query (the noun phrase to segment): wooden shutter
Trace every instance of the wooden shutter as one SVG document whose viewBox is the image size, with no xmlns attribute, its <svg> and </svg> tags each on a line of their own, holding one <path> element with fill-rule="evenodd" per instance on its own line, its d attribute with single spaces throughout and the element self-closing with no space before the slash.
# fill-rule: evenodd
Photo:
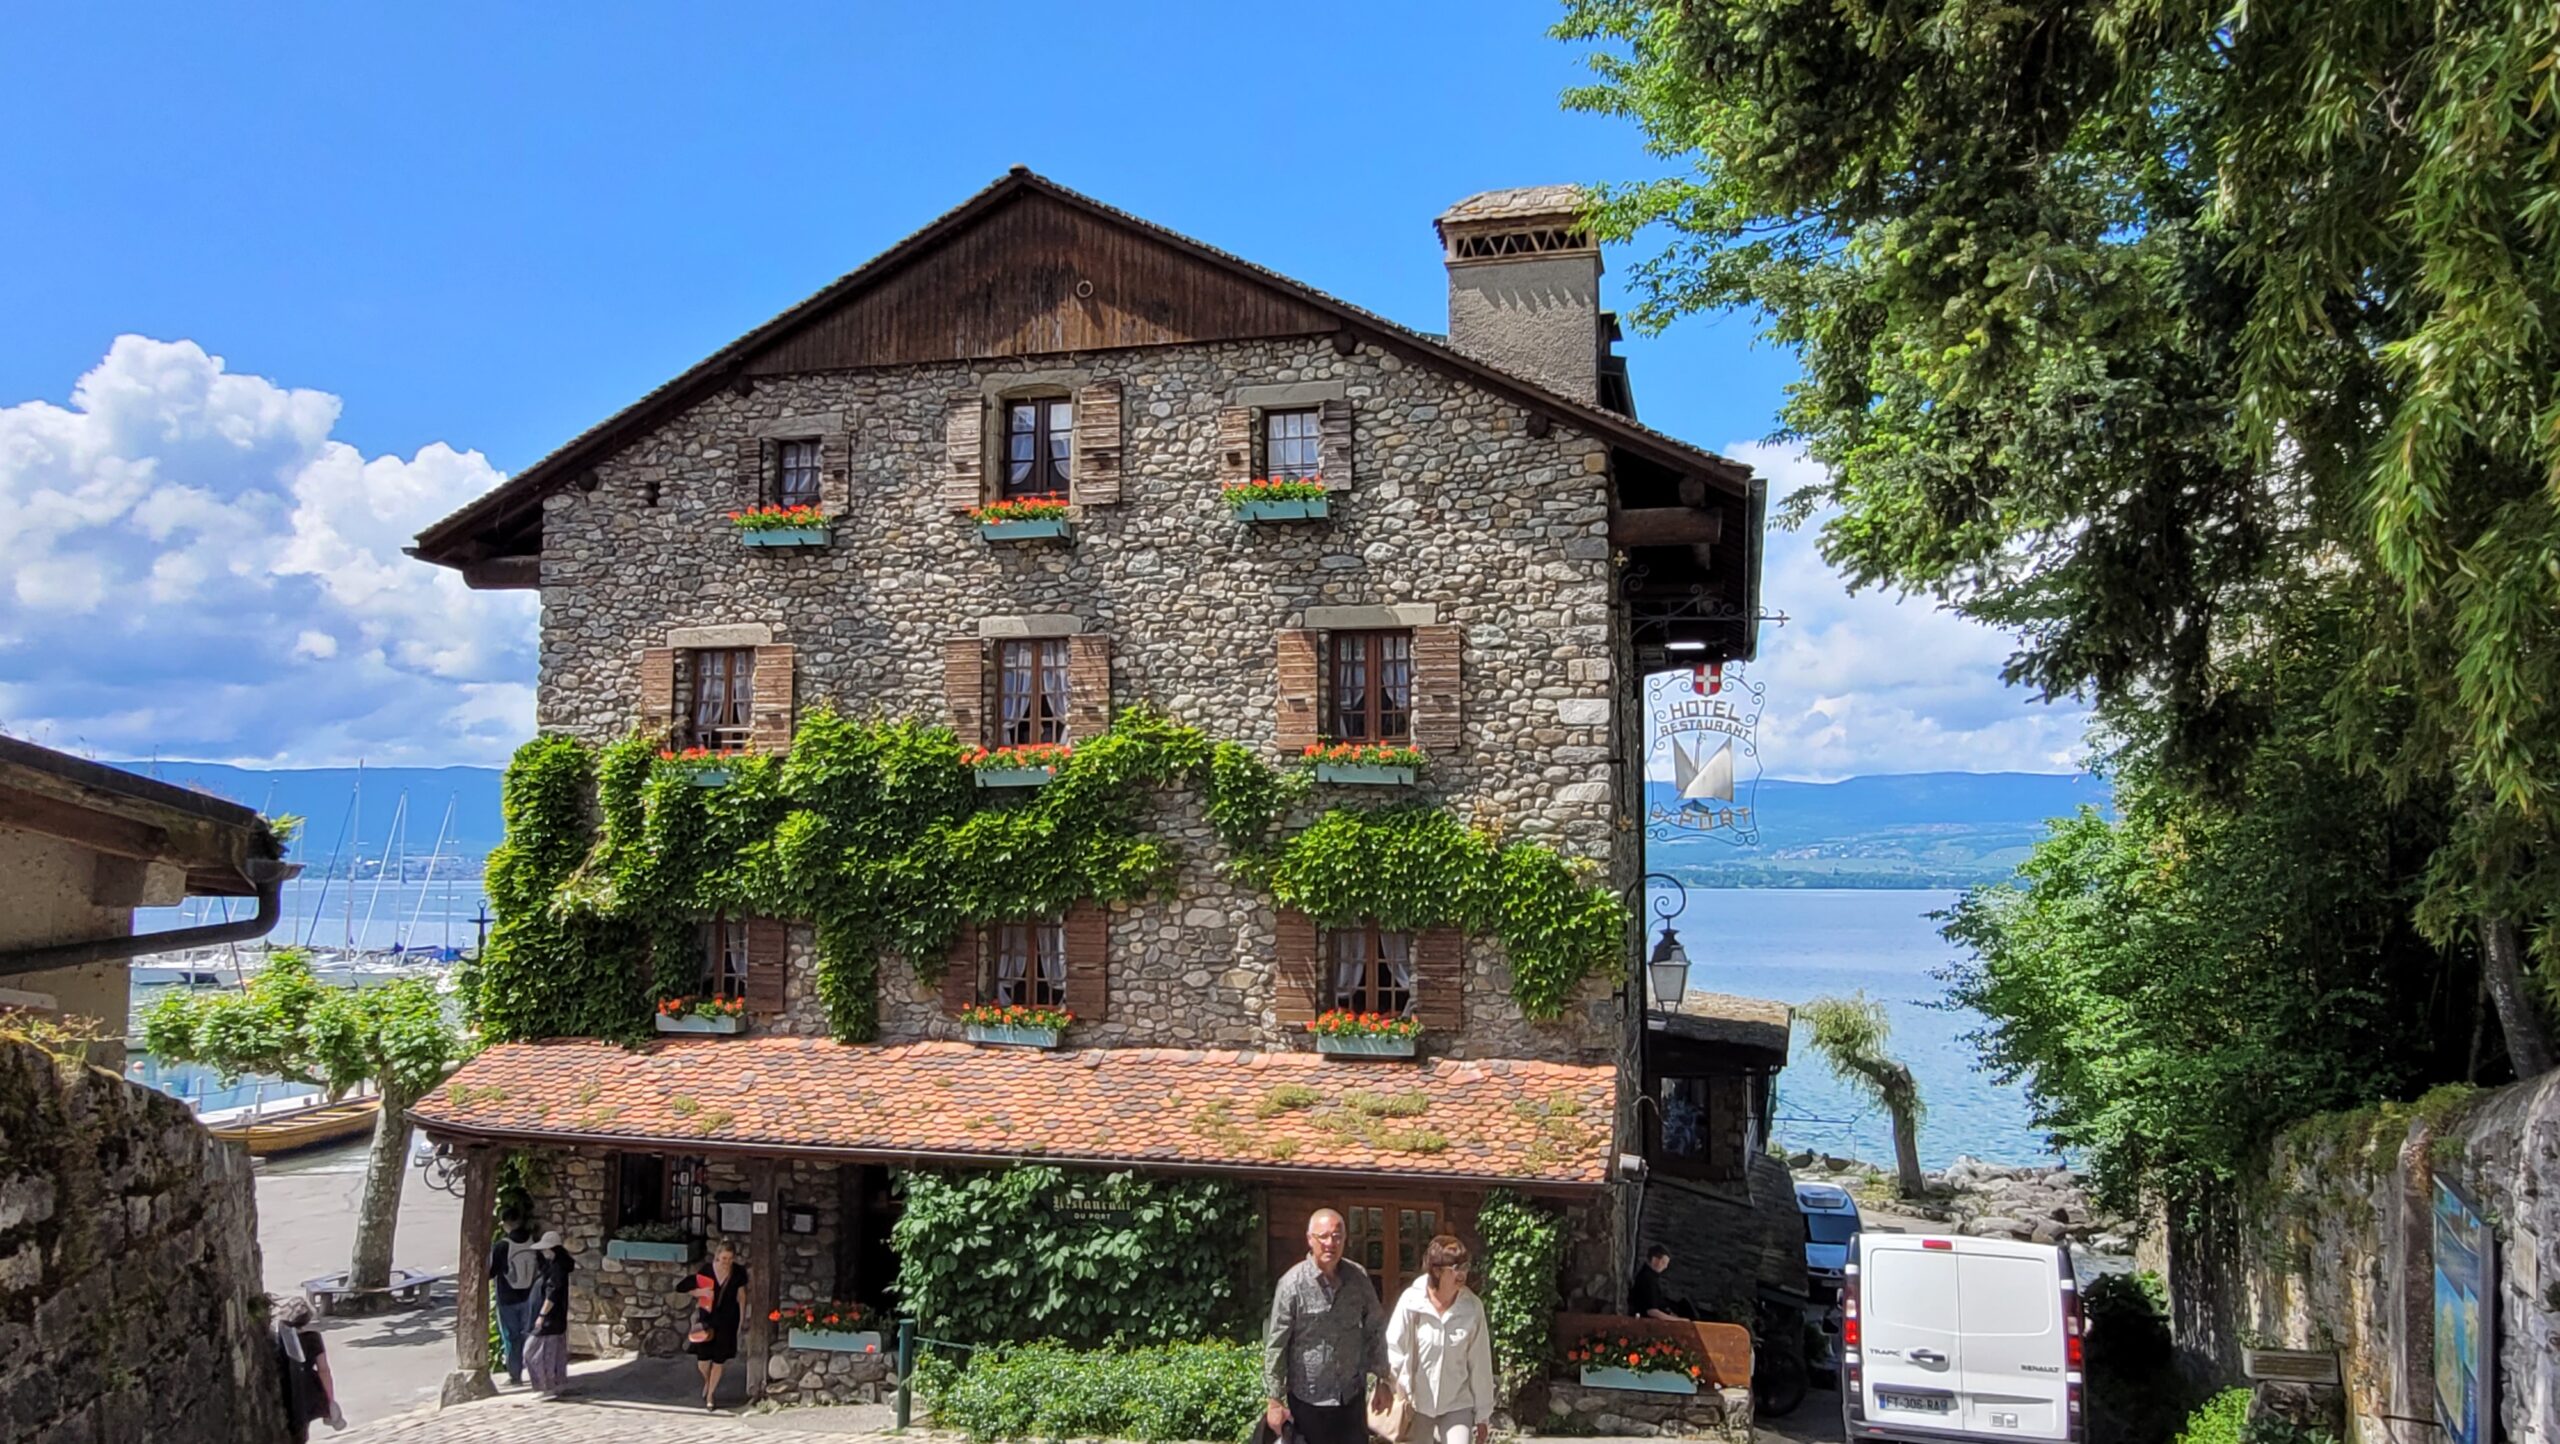
<svg viewBox="0 0 2560 1444">
<path fill-rule="evenodd" d="M 1121 500 L 1124 445 L 1122 389 L 1120 382 L 1112 381 L 1088 384 L 1076 393 L 1071 478 L 1073 500 L 1085 505 L 1116 504 Z"/>
<path fill-rule="evenodd" d="M 1063 929 L 1066 964 L 1066 1008 L 1080 1021 L 1104 1021 L 1108 1015 L 1108 952 L 1109 914 L 1107 908 L 1090 900 L 1073 905 L 1064 916 Z"/>
<path fill-rule="evenodd" d="M 851 510 L 850 458 L 852 442 L 851 435 L 841 434 L 823 438 L 821 444 L 821 507 L 831 516 L 839 516 Z"/>
<path fill-rule="evenodd" d="M 1275 704 L 1275 742 L 1281 754 L 1295 756 L 1319 741 L 1319 716 L 1320 675 L 1318 633 L 1311 630 L 1283 630 L 1276 634 L 1277 694 Z"/>
<path fill-rule="evenodd" d="M 966 511 L 980 504 L 984 497 L 983 401 L 974 393 L 950 397 L 946 417 L 946 462 L 942 497 L 947 510 Z"/>
<path fill-rule="evenodd" d="M 944 645 L 944 693 L 951 724 L 963 746 L 974 747 L 986 745 L 985 710 L 985 644 L 977 638 L 951 638 Z"/>
<path fill-rule="evenodd" d="M 981 929 L 975 924 L 965 924 L 956 935 L 947 957 L 940 988 L 942 1009 L 948 1015 L 955 1015 L 977 1001 L 977 991 Z"/>
<path fill-rule="evenodd" d="M 1320 949 L 1318 931 L 1312 918 L 1301 912 L 1281 907 L 1275 913 L 1275 1014 L 1284 1032 L 1301 1032 L 1319 1011 Z"/>
<path fill-rule="evenodd" d="M 1322 479 L 1328 491 L 1348 490 L 1353 480 L 1353 421 L 1350 401 L 1342 399 L 1332 399 L 1322 402 L 1320 410 L 1320 465 Z"/>
<path fill-rule="evenodd" d="M 789 928 L 782 920 L 755 917 L 746 921 L 747 967 L 744 1002 L 749 1012 L 759 1017 L 779 1017 L 785 1010 Z"/>
<path fill-rule="evenodd" d="M 1415 939 L 1415 1014 L 1426 1030 L 1438 1033 L 1456 1033 L 1464 1027 L 1463 999 L 1465 982 L 1464 935 L 1458 928 L 1439 927 L 1420 930 Z"/>
<path fill-rule="evenodd" d="M 754 647 L 753 696 L 750 718 L 749 750 L 776 756 L 789 750 L 794 732 L 796 683 L 793 645 L 765 645 Z"/>
<path fill-rule="evenodd" d="M 1462 629 L 1444 624 L 1414 628 L 1413 712 L 1410 732 L 1415 745 L 1428 753 L 1455 753 L 1461 746 Z"/>
<path fill-rule="evenodd" d="M 740 466 L 744 504 L 751 506 L 765 504 L 776 500 L 776 449 L 773 440 L 763 437 L 749 437 L 742 443 Z"/>
<path fill-rule="evenodd" d="M 643 736 L 663 743 L 671 738 L 676 714 L 676 650 L 669 648 L 641 649 L 637 659 L 638 692 L 635 726 Z"/>
<path fill-rule="evenodd" d="M 1112 716 L 1110 673 L 1111 643 L 1107 636 L 1079 634 L 1069 638 L 1069 683 L 1066 733 L 1072 743 L 1096 739 L 1108 730 Z"/>
<path fill-rule="evenodd" d="M 1217 420 L 1216 479 L 1221 483 L 1241 482 L 1251 478 L 1255 452 L 1253 432 L 1255 412 L 1249 407 L 1227 407 L 1220 410 Z"/>
</svg>

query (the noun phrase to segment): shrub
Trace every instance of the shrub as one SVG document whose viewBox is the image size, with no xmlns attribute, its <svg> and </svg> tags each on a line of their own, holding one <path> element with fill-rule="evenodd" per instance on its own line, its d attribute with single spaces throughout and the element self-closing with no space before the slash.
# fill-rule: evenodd
<svg viewBox="0 0 2560 1444">
<path fill-rule="evenodd" d="M 1127 1350 L 1078 1351 L 1047 1343 L 980 1350 L 961 1370 L 940 1364 L 917 1371 L 937 1426 L 960 1431 L 972 1439 L 1111 1439 L 1136 1441 L 1243 1440 L 1262 1408 L 1262 1359 L 1259 1345 L 1199 1341 Z"/>
<path fill-rule="evenodd" d="M 2215 1395 L 2193 1413 L 2177 1437 L 2176 1444 L 2243 1444 L 2252 1392 L 2246 1388 L 2231 1388 Z"/>
</svg>

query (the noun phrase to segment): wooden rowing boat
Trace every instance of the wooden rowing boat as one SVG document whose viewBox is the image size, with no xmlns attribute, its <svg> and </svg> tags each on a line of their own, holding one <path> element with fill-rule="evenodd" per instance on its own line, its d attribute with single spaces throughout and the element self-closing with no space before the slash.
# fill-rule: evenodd
<svg viewBox="0 0 2560 1444">
<path fill-rule="evenodd" d="M 381 1106 L 379 1097 L 363 1097 L 219 1125 L 208 1129 L 217 1138 L 243 1146 L 251 1155 L 264 1156 L 279 1154 L 341 1140 L 371 1131 L 376 1125 Z"/>
</svg>

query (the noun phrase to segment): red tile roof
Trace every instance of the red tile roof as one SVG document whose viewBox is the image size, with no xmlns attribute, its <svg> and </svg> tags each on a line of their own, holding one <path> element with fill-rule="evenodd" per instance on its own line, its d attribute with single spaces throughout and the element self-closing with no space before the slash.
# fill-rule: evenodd
<svg viewBox="0 0 2560 1444">
<path fill-rule="evenodd" d="M 1613 1141 L 1614 1069 L 1521 1061 L 1344 1063 L 1307 1053 L 1250 1053 L 1136 1049 L 1049 1051 L 942 1043 L 844 1045 L 817 1038 L 753 1037 L 664 1039 L 633 1049 L 587 1040 L 502 1044 L 479 1055 L 415 1110 L 420 1124 L 441 1135 L 599 1143 L 643 1141 L 681 1150 L 799 1152 L 960 1164 L 1025 1160 L 1275 1174 L 1305 1171 L 1496 1183 L 1542 1191 L 1595 1189 L 1605 1184 Z"/>
</svg>

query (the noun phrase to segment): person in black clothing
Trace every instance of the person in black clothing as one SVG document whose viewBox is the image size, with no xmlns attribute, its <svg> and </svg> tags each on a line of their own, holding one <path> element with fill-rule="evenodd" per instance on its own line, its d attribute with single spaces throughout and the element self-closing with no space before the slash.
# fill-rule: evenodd
<svg viewBox="0 0 2560 1444">
<path fill-rule="evenodd" d="M 533 1325 L 524 1353 L 524 1365 L 533 1387 L 545 1397 L 555 1397 L 565 1388 L 567 1360 L 566 1334 L 571 1302 L 570 1276 L 576 1266 L 558 1230 L 546 1231 L 534 1245 L 543 1257 L 543 1270 L 532 1291 Z"/>
<path fill-rule="evenodd" d="M 1648 1249 L 1645 1261 L 1637 1270 L 1630 1286 L 1628 1312 L 1638 1317 L 1665 1320 L 1693 1319 L 1697 1316 L 1695 1306 L 1686 1298 L 1670 1295 L 1664 1287 L 1662 1277 L 1672 1260 L 1667 1248 L 1656 1244 Z"/>
<path fill-rule="evenodd" d="M 345 1421 L 334 1398 L 334 1387 L 321 1334 L 312 1325 L 313 1314 L 308 1301 L 298 1294 L 277 1299 L 272 1306 L 272 1337 L 277 1353 L 285 1413 L 292 1444 L 306 1444 L 310 1422 L 324 1420 L 343 1430 Z"/>
<path fill-rule="evenodd" d="M 705 1337 L 687 1343 L 688 1351 L 695 1355 L 703 1382 L 705 1410 L 716 1410 L 716 1391 L 723 1366 L 736 1355 L 742 1327 L 747 1270 L 737 1262 L 735 1245 L 724 1241 L 715 1247 L 711 1264 L 699 1279 L 708 1282 L 707 1297 L 696 1317 L 697 1330 Z"/>
<path fill-rule="evenodd" d="M 528 1220 L 515 1214 L 505 1234 L 493 1242 L 488 1269 L 493 1288 L 506 1377 L 510 1384 L 522 1383 L 524 1350 L 533 1315 L 533 1285 L 537 1282 L 542 1264 L 534 1243 L 536 1236 Z"/>
</svg>

